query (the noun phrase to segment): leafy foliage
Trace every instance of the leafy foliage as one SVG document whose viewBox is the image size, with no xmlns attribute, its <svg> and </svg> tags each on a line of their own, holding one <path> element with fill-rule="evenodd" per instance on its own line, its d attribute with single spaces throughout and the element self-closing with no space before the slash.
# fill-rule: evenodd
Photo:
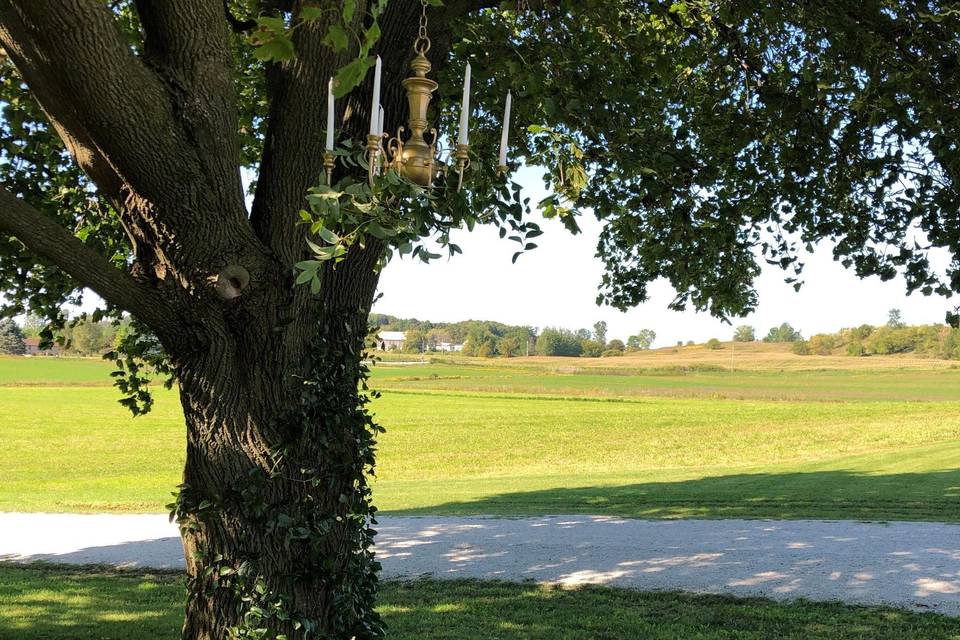
<svg viewBox="0 0 960 640">
<path fill-rule="evenodd" d="M 650 329 L 642 329 L 635 335 L 630 336 L 627 341 L 627 345 L 630 349 L 637 350 L 645 350 L 650 349 L 656 337 L 656 332 Z"/>
<path fill-rule="evenodd" d="M 960 15 L 948 2 L 874 0 L 853 5 L 689 0 L 670 3 L 639 3 L 628 0 L 566 0 L 538 13 L 489 12 L 461 26 L 464 36 L 456 52 L 474 62 L 476 75 L 492 75 L 491 92 L 515 91 L 517 120 L 537 124 L 534 133 L 550 132 L 572 143 L 535 135 L 517 143 L 530 163 L 549 168 L 546 180 L 554 193 L 568 195 L 564 216 L 592 209 L 605 224 L 598 250 L 607 267 L 601 299 L 623 309 L 647 299 L 647 283 L 665 277 L 678 292 L 671 307 L 708 309 L 717 316 L 744 315 L 757 304 L 753 283 L 762 260 L 789 270 L 788 282 L 801 286 L 803 250 L 822 240 L 833 244 L 835 257 L 861 276 L 876 275 L 886 280 L 902 271 L 910 291 L 945 294 L 960 291 L 960 230 L 955 221 L 960 202 L 957 186 L 960 77 L 956 72 Z M 953 258 L 946 272 L 938 273 L 930 256 L 940 247 Z"/>
<path fill-rule="evenodd" d="M 840 352 L 852 356 L 887 355 L 909 353 L 921 356 L 949 359 L 960 359 L 960 330 L 946 325 L 931 325 L 909 326 L 901 322 L 896 326 L 888 324 L 878 327 L 867 325 L 831 333 L 814 334 L 809 340 L 798 340 L 794 342 L 795 352 L 801 355 L 828 355 Z"/>
<path fill-rule="evenodd" d="M 552 356 L 580 356 L 583 350 L 582 341 L 573 331 L 565 329 L 548 327 L 543 330 L 537 338 L 536 349 L 537 355 Z M 596 354 L 599 355 L 599 347 Z"/>
<path fill-rule="evenodd" d="M 382 265 L 396 254 L 428 262 L 442 256 L 431 249 L 430 240 L 451 257 L 461 252 L 460 247 L 449 240 L 451 231 L 464 227 L 472 229 L 478 224 L 491 224 L 499 228 L 501 238 L 508 237 L 520 245 L 514 260 L 523 252 L 537 247 L 530 240 L 542 234 L 538 224 L 526 219 L 528 201 L 521 199 L 520 186 L 492 175 L 480 180 L 472 192 L 459 192 L 451 187 L 442 175 L 434 188 L 427 190 L 391 169 L 375 175 L 371 185 L 365 176 L 369 166 L 366 151 L 348 140 L 334 152 L 340 167 L 346 170 L 343 177 L 333 186 L 322 184 L 312 188 L 307 196 L 310 210 L 300 211 L 301 220 L 317 238 L 318 242 L 308 241 L 315 258 L 296 264 L 299 270 L 298 285 L 309 282 L 314 292 L 320 289 L 320 268 L 325 261 L 342 261 L 351 246 L 363 247 L 369 238 L 376 238 L 386 244 Z"/>
<path fill-rule="evenodd" d="M 382 35 L 378 20 L 386 8 L 388 0 L 375 0 L 367 5 L 366 17 L 359 10 L 359 0 L 342 0 L 339 7 L 323 7 L 313 4 L 303 4 L 294 18 L 289 20 L 281 15 L 263 15 L 254 19 L 257 27 L 249 37 L 249 42 L 253 47 L 253 55 L 257 60 L 274 63 L 292 61 L 297 55 L 294 36 L 295 31 L 313 23 L 321 23 L 327 25 L 323 43 L 335 53 L 345 53 L 352 42 L 359 42 L 356 57 L 338 70 L 334 90 L 335 95 L 339 97 L 346 95 L 358 86 L 374 62 L 369 53 Z M 358 20 L 364 16 L 368 20 Z"/>
<path fill-rule="evenodd" d="M 599 342 L 601 346 L 605 346 L 607 342 L 606 338 L 607 336 L 607 323 L 604 321 L 598 321 L 593 325 L 594 331 L 594 336 L 597 342 Z"/>
<path fill-rule="evenodd" d="M 788 323 L 786 321 L 777 327 L 772 327 L 763 339 L 764 342 L 793 342 L 803 340 L 802 335 Z"/>
</svg>

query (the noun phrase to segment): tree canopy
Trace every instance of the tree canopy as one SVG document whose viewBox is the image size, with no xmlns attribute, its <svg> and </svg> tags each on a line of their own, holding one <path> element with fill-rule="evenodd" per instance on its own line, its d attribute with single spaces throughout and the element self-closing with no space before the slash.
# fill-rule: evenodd
<svg viewBox="0 0 960 640">
<path fill-rule="evenodd" d="M 150 407 L 142 381 L 144 363 L 179 381 L 188 442 L 184 480 L 172 509 L 187 547 L 191 595 L 183 634 L 194 638 L 306 636 L 376 638 L 384 632 L 372 605 L 376 586 L 369 485 L 378 428 L 368 410 L 361 356 L 380 267 L 397 254 L 425 260 L 459 252 L 450 231 L 492 224 L 519 255 L 537 247 L 539 213 L 577 231 L 579 216 L 593 213 L 604 223 L 597 253 L 606 265 L 598 300 L 623 309 L 647 300 L 649 283 L 664 277 L 678 293 L 671 307 L 703 309 L 723 318 L 747 314 L 757 303 L 754 281 L 764 260 L 783 268 L 799 287 L 804 249 L 823 241 L 859 276 L 904 274 L 910 291 L 946 295 L 960 291 L 960 156 L 958 152 L 960 11 L 948 0 L 867 0 L 857 3 L 733 0 L 425 0 L 422 4 L 400 0 L 0 0 L 0 315 L 39 314 L 50 322 L 41 335 L 47 343 L 66 321 L 62 308 L 92 290 L 105 301 L 92 318 L 132 316 L 117 349 L 118 384 L 134 412 Z M 429 191 L 391 172 L 367 181 L 362 150 L 371 113 L 373 55 L 383 58 L 385 131 L 397 131 L 407 121 L 403 86 L 424 7 L 429 18 L 433 75 L 441 83 L 430 119 L 445 136 L 456 130 L 458 82 L 468 61 L 475 81 L 470 160 L 461 192 L 443 175 Z M 330 77 L 336 76 L 336 161 L 330 185 L 324 177 L 325 99 Z M 510 177 L 520 163 L 544 168 L 548 197 L 531 204 Z M 512 90 L 514 134 L 506 177 L 495 166 L 502 103 Z M 547 329 L 537 342 L 573 355 L 592 334 Z M 485 338 L 477 352 L 519 346 Z"/>
<path fill-rule="evenodd" d="M 546 168 L 551 194 L 540 208 L 576 229 L 576 213 L 591 209 L 607 224 L 598 250 L 607 267 L 600 298 L 623 309 L 646 300 L 648 283 L 663 276 L 677 289 L 676 308 L 689 304 L 724 316 L 745 314 L 757 303 L 752 284 L 763 260 L 791 270 L 790 281 L 801 282 L 802 249 L 824 240 L 835 243 L 834 256 L 859 274 L 892 278 L 900 268 L 911 291 L 946 294 L 960 290 L 957 172 L 958 14 L 947 2 L 874 0 L 840 8 L 831 3 L 592 0 L 502 4 L 503 10 L 467 11 L 502 3 L 459 0 L 434 11 L 451 60 L 438 63 L 442 90 L 440 125 L 452 124 L 458 74 L 468 59 L 481 79 L 475 101 L 486 106 L 476 119 L 475 149 L 490 152 L 496 139 L 498 106 L 508 87 L 515 92 L 514 121 L 531 132 L 514 138 L 515 157 Z M 43 88 L 24 94 L 23 75 L 7 59 L 1 79 L 3 186 L 80 235 L 86 248 L 121 265 L 133 249 L 102 187 L 90 198 L 96 166 L 72 161 L 58 133 L 34 101 Z M 28 307 L 56 318 L 59 303 L 79 297 L 78 278 L 36 262 L 19 242 L 5 247 L 0 266 L 9 313 Z M 242 34 L 234 47 L 235 91 L 240 109 L 238 138 L 243 165 L 257 172 L 268 122 L 264 80 L 272 66 L 254 57 Z M 141 40 L 146 31 L 131 2 L 114 2 L 114 19 L 135 51 L 149 60 L 164 43 Z M 289 23 L 296 4 L 231 1 L 232 16 L 254 16 L 270 7 Z M 468 202 L 481 208 L 491 203 L 490 185 L 484 177 Z M 938 247 L 949 252 L 950 267 L 939 273 L 929 255 Z M 66 147 L 83 148 L 82 141 L 67 135 Z"/>
</svg>

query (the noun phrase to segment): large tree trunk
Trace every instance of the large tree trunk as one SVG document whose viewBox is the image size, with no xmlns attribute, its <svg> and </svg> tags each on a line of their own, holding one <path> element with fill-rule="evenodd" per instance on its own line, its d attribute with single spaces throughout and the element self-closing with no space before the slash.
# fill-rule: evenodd
<svg viewBox="0 0 960 640">
<path fill-rule="evenodd" d="M 291 639 L 304 637 L 310 628 L 319 638 L 373 638 L 382 634 L 372 606 L 376 585 L 367 476 L 373 464 L 374 425 L 364 407 L 365 398 L 358 386 L 365 377 L 361 356 L 367 331 L 367 317 L 376 286 L 379 247 L 370 247 L 325 273 L 318 321 L 295 323 L 287 330 L 311 332 L 300 360 L 286 359 L 282 343 L 245 325 L 213 337 L 210 347 L 180 361 L 180 390 L 188 430 L 187 461 L 176 509 L 187 559 L 190 598 L 187 605 L 184 637 L 193 640 L 258 637 L 256 629 L 268 629 L 267 639 L 283 633 Z"/>
<path fill-rule="evenodd" d="M 268 112 L 255 199 L 248 217 L 241 185 L 233 36 L 221 0 L 135 0 L 137 28 L 119 29 L 116 12 L 100 0 L 0 0 L 0 43 L 78 164 L 113 208 L 128 240 L 129 260 L 122 266 L 79 240 L 72 231 L 0 189 L 0 227 L 118 309 L 126 310 L 159 338 L 174 365 L 187 426 L 187 460 L 182 484 L 173 512 L 182 530 L 190 587 L 183 636 L 190 640 L 223 640 L 227 638 L 374 638 L 383 634 L 373 606 L 377 567 L 372 554 L 371 505 L 367 482 L 377 428 L 367 410 L 361 356 L 384 247 L 368 237 L 364 249 L 353 247 L 344 262 L 324 267 L 319 295 L 294 284 L 295 263 L 310 256 L 297 212 L 323 172 L 323 108 L 329 77 L 358 54 L 357 45 L 336 54 L 323 42 L 335 11 L 294 31 L 295 59 L 266 66 Z M 419 24 L 420 2 L 391 2 L 379 19 L 382 35 L 377 47 L 385 62 L 382 100 L 391 132 L 404 122 L 407 108 L 402 84 Z M 371 75 L 338 105 L 338 136 L 364 144 L 372 91 Z M 493 0 L 452 0 L 442 9 L 431 10 L 432 59 L 439 74 L 448 53 L 450 17 L 497 3 Z M 260 3 L 266 13 L 298 12 L 304 1 Z M 356 28 L 368 27 L 367 1 L 355 13 Z"/>
</svg>

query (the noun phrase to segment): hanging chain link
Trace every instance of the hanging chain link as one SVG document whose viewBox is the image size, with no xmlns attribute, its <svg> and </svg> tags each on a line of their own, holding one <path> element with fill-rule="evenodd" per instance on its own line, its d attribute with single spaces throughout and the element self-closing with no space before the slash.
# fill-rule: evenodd
<svg viewBox="0 0 960 640">
<path fill-rule="evenodd" d="M 416 39 L 414 43 L 414 48 L 417 53 L 424 55 L 431 49 L 431 42 L 428 36 L 427 27 L 427 9 L 428 5 L 427 0 L 421 0 L 422 10 L 420 18 L 418 37 Z"/>
</svg>

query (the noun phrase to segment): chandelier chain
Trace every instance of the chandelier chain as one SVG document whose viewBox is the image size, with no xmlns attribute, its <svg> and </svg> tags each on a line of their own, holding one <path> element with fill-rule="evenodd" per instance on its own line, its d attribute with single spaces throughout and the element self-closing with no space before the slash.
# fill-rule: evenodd
<svg viewBox="0 0 960 640">
<path fill-rule="evenodd" d="M 431 49 L 431 42 L 428 36 L 427 27 L 427 10 L 428 4 L 427 0 L 421 0 L 422 9 L 420 18 L 418 36 L 415 40 L 414 45 L 414 49 L 419 54 L 424 55 Z"/>
</svg>

